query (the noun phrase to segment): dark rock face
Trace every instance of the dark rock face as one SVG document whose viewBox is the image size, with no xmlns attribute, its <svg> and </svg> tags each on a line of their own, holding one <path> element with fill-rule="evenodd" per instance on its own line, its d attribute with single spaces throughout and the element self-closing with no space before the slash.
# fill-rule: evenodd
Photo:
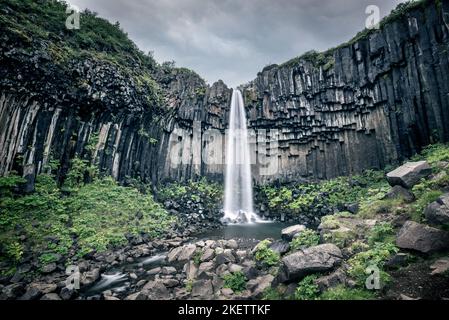
<svg viewBox="0 0 449 320">
<path fill-rule="evenodd" d="M 443 0 L 439 6 L 429 0 L 424 7 L 415 9 L 364 38 L 334 50 L 325 65 L 306 59 L 296 59 L 283 65 L 265 68 L 252 83 L 242 87 L 247 106 L 250 129 L 256 130 L 258 139 L 253 139 L 253 148 L 259 155 L 270 154 L 269 163 L 274 166 L 268 173 L 263 171 L 261 160 L 253 165 L 253 176 L 257 183 L 298 180 L 303 177 L 328 178 L 358 172 L 367 168 L 380 168 L 409 156 L 425 145 L 436 140 L 449 141 L 449 113 L 446 107 L 449 103 L 448 20 L 449 3 Z M 0 176 L 14 170 L 28 177 L 47 171 L 51 159 L 61 162 L 61 179 L 68 170 L 71 159 L 78 155 L 125 184 L 132 178 L 154 183 L 163 179 L 186 180 L 202 176 L 217 180 L 223 177 L 224 147 L 231 91 L 221 80 L 209 87 L 196 74 L 175 69 L 171 73 L 153 75 L 161 90 L 161 100 L 150 99 L 135 80 L 130 78 L 114 65 L 89 57 L 82 60 L 70 61 L 64 74 L 52 64 L 51 51 L 46 43 L 33 44 L 30 48 L 20 48 L 5 32 L 0 45 Z M 34 173 L 26 169 L 27 165 L 34 165 Z M 278 143 L 267 144 L 267 140 L 277 139 Z M 27 186 L 32 189 L 31 181 Z"/>
</svg>

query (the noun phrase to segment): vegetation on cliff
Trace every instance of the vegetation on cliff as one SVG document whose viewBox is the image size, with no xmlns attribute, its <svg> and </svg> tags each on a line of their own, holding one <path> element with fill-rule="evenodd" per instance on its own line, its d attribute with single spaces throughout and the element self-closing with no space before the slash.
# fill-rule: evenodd
<svg viewBox="0 0 449 320">
<path fill-rule="evenodd" d="M 38 257 L 41 267 L 56 261 L 68 261 L 96 252 L 101 252 L 127 243 L 129 238 L 145 236 L 149 239 L 163 235 L 174 221 L 160 205 L 154 201 L 150 193 L 145 194 L 132 187 L 119 186 L 111 177 L 94 178 L 92 182 L 86 184 L 76 177 L 84 175 L 85 167 L 81 166 L 72 168 L 66 183 L 59 187 L 51 174 L 38 175 L 36 183 L 36 191 L 28 195 L 19 194 L 18 187 L 26 181 L 15 175 L 0 178 L 0 225 L 2 272 L 11 273 L 22 260 Z"/>
</svg>

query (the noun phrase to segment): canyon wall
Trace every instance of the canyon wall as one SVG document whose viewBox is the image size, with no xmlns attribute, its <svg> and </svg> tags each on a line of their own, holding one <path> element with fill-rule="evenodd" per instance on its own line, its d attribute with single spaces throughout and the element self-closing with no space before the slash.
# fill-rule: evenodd
<svg viewBox="0 0 449 320">
<path fill-rule="evenodd" d="M 368 168 L 382 168 L 412 155 L 430 142 L 449 141 L 449 1 L 425 1 L 420 5 L 382 23 L 381 29 L 358 36 L 349 43 L 323 53 L 310 53 L 281 65 L 268 66 L 249 84 L 241 86 L 246 101 L 253 153 L 253 177 L 258 183 L 295 181 L 304 178 L 327 178 L 355 173 Z M 14 37 L 4 33 L 0 50 L 0 175 L 14 170 L 24 175 L 44 172 L 55 159 L 62 165 L 59 175 L 63 177 L 76 155 L 123 182 L 137 178 L 152 184 L 165 179 L 180 181 L 205 176 L 217 180 L 223 180 L 225 135 L 232 91 L 221 81 L 209 86 L 193 72 L 174 68 L 164 73 L 159 70 L 152 73 L 160 89 L 159 98 L 148 101 L 148 95 L 134 78 L 129 76 L 116 66 L 91 57 L 73 62 L 61 77 L 52 65 L 54 54 L 48 44 L 41 44 L 38 49 L 18 48 Z"/>
</svg>

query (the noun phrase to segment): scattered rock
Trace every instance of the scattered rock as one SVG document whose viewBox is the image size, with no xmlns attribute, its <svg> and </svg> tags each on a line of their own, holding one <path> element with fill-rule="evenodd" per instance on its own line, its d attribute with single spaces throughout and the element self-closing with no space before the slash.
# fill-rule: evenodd
<svg viewBox="0 0 449 320">
<path fill-rule="evenodd" d="M 404 200 L 405 202 L 409 203 L 414 202 L 415 198 L 414 194 L 400 185 L 394 185 L 390 190 L 385 196 L 384 199 L 396 199 L 400 198 Z"/>
<path fill-rule="evenodd" d="M 42 273 L 47 274 L 51 273 L 57 269 L 57 267 L 56 263 L 50 263 L 48 264 L 47 264 L 43 266 L 42 265 L 41 271 Z"/>
<path fill-rule="evenodd" d="M 432 170 L 429 164 L 425 161 L 421 161 L 417 162 L 408 162 L 392 171 L 387 174 L 387 179 L 391 186 L 400 185 L 405 188 L 410 189 L 416 184 L 423 178 L 425 178 L 431 174 Z"/>
<path fill-rule="evenodd" d="M 209 248 L 205 248 L 201 256 L 201 262 L 206 262 L 212 260 L 214 258 L 215 252 L 213 249 Z"/>
<path fill-rule="evenodd" d="M 282 255 L 286 253 L 290 250 L 290 244 L 287 242 L 282 240 L 279 240 L 272 242 L 269 246 L 270 249 Z"/>
<path fill-rule="evenodd" d="M 435 252 L 449 248 L 449 233 L 429 226 L 417 223 L 413 221 L 407 221 L 400 230 L 396 240 L 396 244 L 399 248 L 406 249 L 410 249 L 426 253 Z"/>
<path fill-rule="evenodd" d="M 424 211 L 424 214 L 429 224 L 436 225 L 444 225 L 449 224 L 449 193 L 446 193 L 438 198 L 435 202 L 433 202 L 426 207 Z"/>
<path fill-rule="evenodd" d="M 340 285 L 345 285 L 347 281 L 347 277 L 344 271 L 340 269 L 339 269 L 326 276 L 319 277 L 315 282 L 321 292 Z"/>
<path fill-rule="evenodd" d="M 289 242 L 293 239 L 294 235 L 295 235 L 305 230 L 307 228 L 303 225 L 295 225 L 282 229 L 281 234 L 282 239 L 288 242 Z"/>
<path fill-rule="evenodd" d="M 335 266 L 339 265 L 342 259 L 342 254 L 340 249 L 334 244 L 323 244 L 302 250 L 301 250 L 286 256 L 282 260 L 282 270 L 279 275 L 281 282 L 297 280 L 311 273 L 322 272 L 332 270 Z"/>
<path fill-rule="evenodd" d="M 250 280 L 247 283 L 246 288 L 251 291 L 251 296 L 257 299 L 261 297 L 264 291 L 268 288 L 270 288 L 273 282 L 274 278 L 275 277 L 270 274 L 263 276 Z"/>
<path fill-rule="evenodd" d="M 430 267 L 432 270 L 431 275 L 438 275 L 449 274 L 449 258 L 443 258 L 434 262 Z"/>
<path fill-rule="evenodd" d="M 191 293 L 192 297 L 201 297 L 207 299 L 211 299 L 212 296 L 214 292 L 213 291 L 212 281 L 210 280 L 198 280 L 193 283 L 193 284 Z"/>
<path fill-rule="evenodd" d="M 179 262 L 186 262 L 192 259 L 193 255 L 195 252 L 197 248 L 196 245 L 192 244 L 188 244 L 188 245 L 183 246 L 181 251 L 178 256 L 177 259 Z"/>
<path fill-rule="evenodd" d="M 141 293 L 147 297 L 147 299 L 152 300 L 167 300 L 171 297 L 170 296 L 169 292 L 166 287 L 163 283 L 163 280 L 157 280 L 153 281 L 149 281 L 142 289 Z"/>
<path fill-rule="evenodd" d="M 98 268 L 96 268 L 88 272 L 83 273 L 81 277 L 80 282 L 83 286 L 90 286 L 100 278 L 100 269 Z"/>
<path fill-rule="evenodd" d="M 43 296 L 42 296 L 40 300 L 45 300 L 54 301 L 61 300 L 61 299 L 58 294 L 54 293 L 48 293 Z"/>
</svg>

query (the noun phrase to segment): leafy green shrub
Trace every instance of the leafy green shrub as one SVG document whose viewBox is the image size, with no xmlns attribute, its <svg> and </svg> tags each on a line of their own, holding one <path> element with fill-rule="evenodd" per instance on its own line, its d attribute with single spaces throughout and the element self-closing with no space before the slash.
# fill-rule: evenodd
<svg viewBox="0 0 449 320">
<path fill-rule="evenodd" d="M 154 237 L 161 235 L 174 220 L 168 216 L 167 212 L 157 203 L 153 199 L 151 195 L 145 195 L 132 188 L 119 186 L 112 178 L 105 178 L 81 187 L 74 196 L 67 199 L 67 211 L 72 214 L 72 226 L 69 230 L 78 236 L 82 254 L 94 250 L 101 251 L 105 250 L 110 246 L 116 246 L 126 243 L 125 234 L 137 235 L 144 233 Z"/>
<path fill-rule="evenodd" d="M 262 300 L 282 300 L 282 295 L 277 288 L 274 288 L 270 287 L 266 289 L 265 289 L 262 296 Z"/>
<path fill-rule="evenodd" d="M 417 198 L 416 202 L 411 205 L 408 210 L 410 213 L 413 220 L 417 222 L 421 222 L 423 218 L 423 213 L 425 208 L 431 203 L 437 200 L 443 193 L 442 191 L 438 190 L 429 190 L 424 192 Z"/>
<path fill-rule="evenodd" d="M 381 214 L 393 213 L 393 214 L 397 213 L 403 201 L 403 200 L 399 198 L 397 199 L 380 199 L 382 200 L 377 199 L 373 201 L 366 201 L 362 203 L 358 215 L 363 218 L 374 218 L 376 215 Z"/>
<path fill-rule="evenodd" d="M 247 279 L 243 272 L 239 271 L 240 272 L 236 272 L 228 274 L 224 276 L 223 277 L 224 282 L 223 287 L 231 289 L 236 293 L 242 292 L 244 289 L 245 291 Z"/>
<path fill-rule="evenodd" d="M 23 253 L 23 249 L 22 245 L 18 242 L 14 241 L 6 244 L 6 254 L 8 258 L 17 263 L 18 262 L 21 260 Z"/>
<path fill-rule="evenodd" d="M 10 197 L 14 194 L 14 189 L 18 187 L 21 184 L 25 183 L 26 181 L 25 179 L 17 175 L 13 172 L 14 173 L 11 173 L 7 176 L 0 177 L 0 197 Z"/>
<path fill-rule="evenodd" d="M 378 242 L 393 242 L 395 238 L 394 237 L 394 230 L 390 222 L 382 222 L 377 224 L 370 230 L 368 237 L 368 242 L 371 246 Z"/>
<path fill-rule="evenodd" d="M 321 294 L 320 299 L 323 300 L 372 300 L 376 298 L 374 293 L 363 289 L 347 288 L 343 286 L 337 286 L 326 291 Z"/>
<path fill-rule="evenodd" d="M 348 260 L 349 269 L 348 267 L 348 273 L 351 277 L 355 279 L 360 286 L 364 286 L 367 276 L 366 271 L 368 267 L 372 266 L 376 266 L 381 272 L 380 276 L 381 278 L 381 284 L 386 284 L 389 280 L 389 276 L 386 272 L 382 271 L 386 261 L 395 253 L 398 252 L 398 248 L 392 243 L 383 243 L 379 242 L 374 244 L 372 248 L 366 251 L 361 252 L 357 254 Z"/>
<path fill-rule="evenodd" d="M 269 266 L 275 266 L 279 264 L 280 262 L 280 255 L 276 252 L 269 248 L 270 241 L 266 239 L 262 241 L 257 245 L 255 253 L 255 257 L 256 261 L 261 262 L 266 265 Z"/>
<path fill-rule="evenodd" d="M 297 300 L 314 300 L 318 298 L 319 294 L 319 289 L 317 284 L 315 284 L 315 280 L 317 279 L 317 275 L 311 275 L 307 276 L 299 282 L 298 286 L 295 292 L 294 298 Z"/>
<path fill-rule="evenodd" d="M 320 236 L 314 231 L 310 229 L 307 229 L 303 231 L 291 241 L 290 245 L 291 251 L 295 251 L 299 249 L 305 248 L 318 245 L 320 240 Z"/>
</svg>

